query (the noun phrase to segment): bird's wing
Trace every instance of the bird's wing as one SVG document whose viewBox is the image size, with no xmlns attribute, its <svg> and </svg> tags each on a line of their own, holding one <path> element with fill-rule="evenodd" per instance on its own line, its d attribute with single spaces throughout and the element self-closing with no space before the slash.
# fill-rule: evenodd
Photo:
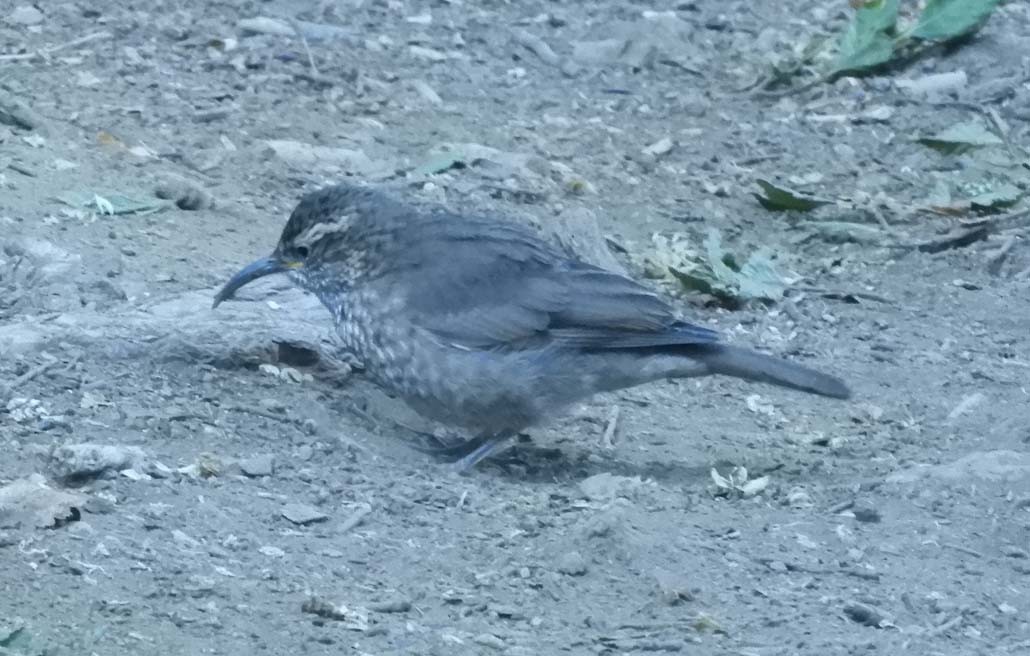
<svg viewBox="0 0 1030 656">
<path fill-rule="evenodd" d="M 405 282 L 389 286 L 403 294 L 405 307 L 412 313 L 415 323 L 454 345 L 474 349 L 516 347 L 543 339 L 585 348 L 627 348 L 713 342 L 718 339 L 716 332 L 676 320 L 671 308 L 653 292 L 627 277 L 568 259 L 531 234 L 491 224 L 469 232 L 467 237 L 445 230 L 420 240 L 395 259 L 395 280 Z"/>
</svg>

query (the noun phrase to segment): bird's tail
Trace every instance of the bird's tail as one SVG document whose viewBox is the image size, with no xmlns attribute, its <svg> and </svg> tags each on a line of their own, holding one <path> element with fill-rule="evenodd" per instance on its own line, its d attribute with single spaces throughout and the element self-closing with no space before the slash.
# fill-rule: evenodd
<svg viewBox="0 0 1030 656">
<path fill-rule="evenodd" d="M 701 362 L 708 367 L 710 373 L 730 376 L 738 378 L 768 383 L 834 398 L 846 399 L 851 396 L 851 391 L 840 379 L 792 362 L 747 349 L 725 344 L 714 343 L 693 345 L 689 346 L 691 357 Z"/>
</svg>

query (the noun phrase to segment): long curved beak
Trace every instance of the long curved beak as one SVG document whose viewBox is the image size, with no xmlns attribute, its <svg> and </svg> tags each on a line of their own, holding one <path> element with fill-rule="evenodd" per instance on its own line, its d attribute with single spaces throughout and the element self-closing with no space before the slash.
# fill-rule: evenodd
<svg viewBox="0 0 1030 656">
<path fill-rule="evenodd" d="M 222 288 L 215 297 L 212 308 L 216 308 L 220 303 L 232 297 L 239 288 L 259 278 L 273 274 L 286 272 L 290 268 L 275 256 L 270 256 L 258 260 L 248 265 L 235 274 Z"/>
</svg>

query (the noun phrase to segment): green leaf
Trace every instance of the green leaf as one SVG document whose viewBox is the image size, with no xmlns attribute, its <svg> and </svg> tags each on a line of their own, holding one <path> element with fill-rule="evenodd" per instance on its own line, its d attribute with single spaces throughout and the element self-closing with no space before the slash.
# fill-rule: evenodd
<svg viewBox="0 0 1030 656">
<path fill-rule="evenodd" d="M 751 254 L 742 266 L 738 264 L 733 254 L 723 249 L 720 231 L 711 229 L 703 244 L 705 251 L 703 255 L 695 255 L 692 260 L 684 260 L 668 267 L 669 272 L 688 290 L 710 294 L 730 304 L 738 304 L 754 299 L 775 301 L 781 299 L 786 288 L 786 282 L 776 269 L 767 249 L 760 249 Z"/>
<path fill-rule="evenodd" d="M 771 211 L 784 211 L 788 210 L 803 211 L 808 211 L 824 205 L 831 204 L 831 200 L 815 198 L 786 188 L 777 186 L 764 179 L 757 179 L 756 183 L 762 188 L 763 194 L 754 193 L 755 197 L 763 207 Z"/>
<path fill-rule="evenodd" d="M 954 125 L 935 135 L 918 139 L 917 142 L 946 154 L 961 154 L 974 148 L 1000 145 L 1004 143 L 1002 139 L 986 128 L 983 124 L 976 121 L 972 121 Z"/>
<path fill-rule="evenodd" d="M 984 23 L 998 4 L 1000 0 L 928 0 L 911 35 L 916 38 L 930 40 L 944 40 L 951 39 L 974 32 Z"/>
<path fill-rule="evenodd" d="M 875 67 L 888 61 L 894 53 L 894 40 L 892 36 L 897 20 L 898 10 L 898 0 L 881 0 L 864 5 L 858 11 L 842 37 L 838 49 L 838 54 L 830 75 L 853 72 L 861 72 Z"/>
</svg>

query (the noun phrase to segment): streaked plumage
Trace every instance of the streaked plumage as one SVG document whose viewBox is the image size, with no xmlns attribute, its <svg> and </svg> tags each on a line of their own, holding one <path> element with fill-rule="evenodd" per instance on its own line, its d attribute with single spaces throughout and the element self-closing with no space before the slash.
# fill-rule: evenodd
<svg viewBox="0 0 1030 656">
<path fill-rule="evenodd" d="M 847 398 L 850 392 L 839 379 L 793 363 L 722 343 L 715 331 L 680 320 L 668 303 L 649 289 L 624 276 L 571 259 L 524 228 L 502 220 L 415 208 L 371 189 L 342 184 L 307 195 L 292 213 L 273 255 L 240 272 L 219 293 L 215 305 L 255 277 L 286 270 L 296 283 L 316 294 L 332 313 L 343 345 L 362 360 L 370 377 L 426 416 L 486 436 L 509 436 L 594 393 L 628 387 L 663 378 L 722 374 L 780 385 L 830 397 Z M 462 461 L 469 467 L 499 445 L 501 438 L 481 440 L 482 446 Z"/>
</svg>

